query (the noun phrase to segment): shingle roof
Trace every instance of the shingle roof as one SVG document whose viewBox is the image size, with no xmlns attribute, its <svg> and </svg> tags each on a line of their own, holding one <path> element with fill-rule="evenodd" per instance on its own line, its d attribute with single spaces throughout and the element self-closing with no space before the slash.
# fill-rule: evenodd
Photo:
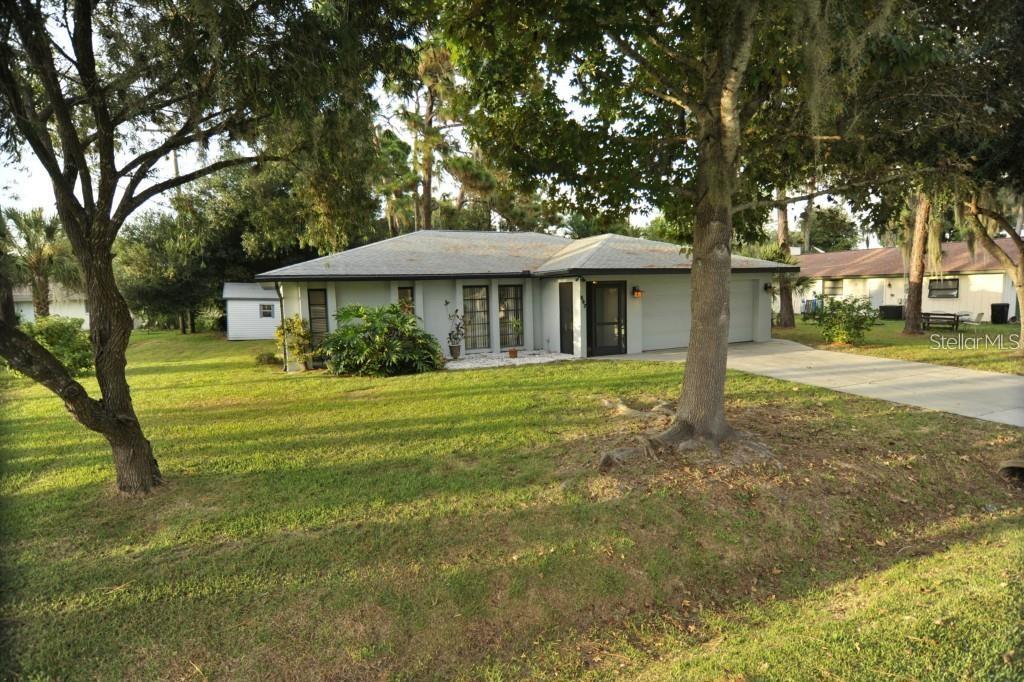
<svg viewBox="0 0 1024 682">
<path fill-rule="evenodd" d="M 353 249 L 259 274 L 255 279 L 264 281 L 315 279 L 402 279 L 486 276 L 551 276 L 557 274 L 592 274 L 603 271 L 612 272 L 641 271 L 688 271 L 693 261 L 677 245 L 620 235 L 603 235 L 577 240 L 539 233 L 452 231 L 435 230 L 415 232 Z M 733 270 L 773 270 L 796 268 L 767 261 L 733 256 Z"/>
<path fill-rule="evenodd" d="M 225 282 L 223 287 L 222 296 L 223 299 L 240 300 L 238 299 L 260 300 L 277 299 L 277 293 L 272 285 L 262 285 L 258 283 L 232 282 Z"/>
<path fill-rule="evenodd" d="M 638 271 L 689 270 L 692 266 L 692 257 L 675 244 L 615 234 L 606 234 L 574 241 L 535 271 L 540 275 L 559 273 L 595 273 L 603 270 L 614 271 Z M 769 261 L 739 256 L 732 256 L 732 270 L 775 270 L 786 266 Z"/>
<path fill-rule="evenodd" d="M 814 277 L 902 276 L 906 269 L 900 247 L 805 254 L 797 257 L 803 275 Z M 966 242 L 949 242 L 943 244 L 942 272 L 950 273 L 1001 270 L 1001 266 L 980 244 L 976 244 L 973 256 Z M 1009 237 L 995 240 L 1017 262 L 1017 250 Z"/>
</svg>

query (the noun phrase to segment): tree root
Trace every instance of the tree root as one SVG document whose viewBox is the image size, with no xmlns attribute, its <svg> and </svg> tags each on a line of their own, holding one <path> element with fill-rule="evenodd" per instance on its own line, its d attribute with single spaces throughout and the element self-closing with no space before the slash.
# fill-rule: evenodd
<svg viewBox="0 0 1024 682">
<path fill-rule="evenodd" d="M 684 458 L 689 464 L 714 464 L 732 466 L 744 466 L 756 464 L 772 464 L 778 467 L 782 466 L 770 448 L 753 434 L 730 428 L 724 437 L 717 439 L 695 435 L 689 425 L 676 422 L 666 431 L 659 433 L 648 433 L 637 436 L 637 447 L 621 447 L 604 454 L 599 463 L 600 470 L 605 471 L 641 460 L 652 461 L 661 464 L 670 459 Z"/>
<path fill-rule="evenodd" d="M 643 418 L 649 418 L 671 416 L 674 414 L 669 403 L 664 401 L 659 402 L 649 410 L 639 410 L 626 405 L 620 398 L 601 398 L 602 405 L 612 410 L 617 416 L 623 416 Z"/>
<path fill-rule="evenodd" d="M 619 447 L 603 454 L 599 463 L 600 470 L 605 471 L 641 460 L 651 461 L 661 464 L 670 458 L 676 459 L 683 455 L 692 464 L 719 464 L 739 466 L 762 463 L 773 463 L 780 466 L 770 448 L 753 434 L 726 426 L 723 433 L 714 435 L 697 433 L 687 421 L 676 419 L 662 432 L 649 432 L 636 436 L 636 445 Z M 631 407 L 619 398 L 602 398 L 601 403 L 619 416 L 643 419 L 663 419 L 676 415 L 671 403 L 660 401 L 647 411 Z"/>
</svg>

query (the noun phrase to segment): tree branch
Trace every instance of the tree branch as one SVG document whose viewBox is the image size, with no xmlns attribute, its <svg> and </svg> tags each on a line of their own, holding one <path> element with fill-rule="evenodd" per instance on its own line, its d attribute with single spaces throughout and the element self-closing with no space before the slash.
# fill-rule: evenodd
<svg viewBox="0 0 1024 682">
<path fill-rule="evenodd" d="M 969 214 L 973 217 L 978 225 L 983 228 L 978 217 L 981 216 L 994 220 L 1011 238 L 1020 252 L 1024 257 L 1024 239 L 1016 230 L 1001 212 L 995 211 L 984 207 L 978 206 L 976 198 L 968 202 L 964 202 Z M 980 230 L 991 243 L 996 248 L 1002 251 L 987 232 L 987 230 Z"/>
<path fill-rule="evenodd" d="M 82 207 L 74 192 L 74 173 L 68 174 L 61 166 L 50 140 L 45 121 L 48 116 L 43 117 L 35 110 L 30 90 L 21 83 L 14 70 L 16 61 L 13 51 L 7 41 L 0 41 L 0 91 L 7 101 L 15 120 L 15 124 L 30 146 L 49 176 L 61 199 L 75 211 L 81 211 Z"/>
<path fill-rule="evenodd" d="M 910 173 L 892 175 L 884 178 L 851 182 L 796 196 L 786 197 L 782 199 L 771 198 L 762 200 L 756 200 L 735 206 L 732 210 L 734 214 L 747 210 L 766 207 L 781 207 L 801 201 L 808 201 L 820 196 L 841 193 L 847 190 L 890 183 L 909 177 Z"/>
<path fill-rule="evenodd" d="M 723 122 L 723 148 L 730 163 L 734 163 L 739 153 L 742 117 L 739 105 L 739 94 L 752 50 L 754 34 L 754 24 L 758 9 L 756 1 L 748 0 L 743 6 L 743 13 L 740 18 L 740 26 L 739 43 L 722 81 L 719 97 Z"/>
<path fill-rule="evenodd" d="M 102 402 L 89 397 L 83 386 L 70 376 L 62 364 L 46 349 L 7 320 L 0 319 L 0 355 L 16 370 L 43 385 L 61 399 L 74 417 L 89 429 L 102 433 L 118 426 L 116 418 L 104 408 Z"/>
<path fill-rule="evenodd" d="M 678 89 L 667 79 L 662 76 L 654 65 L 627 41 L 613 31 L 609 31 L 608 35 L 620 50 L 633 61 L 663 89 L 667 92 L 666 96 L 670 96 L 679 101 L 673 103 L 691 112 L 696 111 L 700 104 L 687 93 Z M 650 93 L 658 96 L 656 92 Z"/>
<path fill-rule="evenodd" d="M 105 99 L 105 94 L 97 76 L 94 50 L 92 42 L 92 18 L 93 0 L 76 0 L 73 11 L 74 20 L 73 45 L 75 56 L 73 63 L 77 69 L 92 112 L 96 128 L 95 136 L 99 159 L 98 197 L 100 214 L 109 215 L 117 182 L 115 163 L 115 129 Z"/>
<path fill-rule="evenodd" d="M 73 108 L 65 96 L 49 44 L 49 36 L 41 10 L 34 3 L 24 0 L 10 4 L 13 9 L 11 15 L 23 49 L 39 78 L 54 113 L 62 154 L 65 158 L 65 170 L 73 169 L 80 178 L 82 201 L 85 209 L 90 212 L 94 209 L 94 203 L 91 177 L 85 151 L 74 122 Z"/>
<path fill-rule="evenodd" d="M 140 207 L 148 200 L 169 190 L 186 184 L 226 168 L 250 164 L 265 160 L 283 160 L 279 157 L 255 156 L 238 157 L 224 159 L 188 173 L 168 179 L 150 186 L 138 194 L 133 196 L 125 194 L 120 202 L 112 220 L 115 224 L 120 225 L 127 219 L 129 215 Z"/>
</svg>

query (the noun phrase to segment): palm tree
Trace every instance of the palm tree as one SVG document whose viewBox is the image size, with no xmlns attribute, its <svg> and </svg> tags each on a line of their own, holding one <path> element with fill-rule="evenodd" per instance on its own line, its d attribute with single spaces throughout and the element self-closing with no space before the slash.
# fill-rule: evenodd
<svg viewBox="0 0 1024 682">
<path fill-rule="evenodd" d="M 776 242 L 747 244 L 739 249 L 740 254 L 747 257 L 771 261 L 788 265 L 799 265 L 797 259 L 792 256 L 788 247 Z M 781 297 L 788 296 L 791 302 L 793 294 L 806 293 L 810 288 L 812 279 L 797 272 L 782 272 L 775 275 L 773 279 L 773 296 L 780 297 L 780 309 L 782 308 Z"/>
<path fill-rule="evenodd" d="M 79 287 L 81 278 L 69 244 L 58 219 L 44 217 L 41 207 L 29 211 L 7 209 L 1 213 L 13 257 L 13 283 L 20 284 L 28 283 L 31 287 L 34 312 L 37 317 L 49 316 L 51 280 L 67 288 Z"/>
</svg>

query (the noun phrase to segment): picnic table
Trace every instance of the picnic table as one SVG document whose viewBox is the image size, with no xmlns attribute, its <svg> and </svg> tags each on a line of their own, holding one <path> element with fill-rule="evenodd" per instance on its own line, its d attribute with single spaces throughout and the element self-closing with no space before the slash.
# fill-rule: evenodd
<svg viewBox="0 0 1024 682">
<path fill-rule="evenodd" d="M 921 312 L 923 326 L 924 329 L 930 329 L 933 327 L 942 328 L 942 327 L 954 330 L 958 330 L 962 317 L 960 314 L 937 312 Z"/>
</svg>

